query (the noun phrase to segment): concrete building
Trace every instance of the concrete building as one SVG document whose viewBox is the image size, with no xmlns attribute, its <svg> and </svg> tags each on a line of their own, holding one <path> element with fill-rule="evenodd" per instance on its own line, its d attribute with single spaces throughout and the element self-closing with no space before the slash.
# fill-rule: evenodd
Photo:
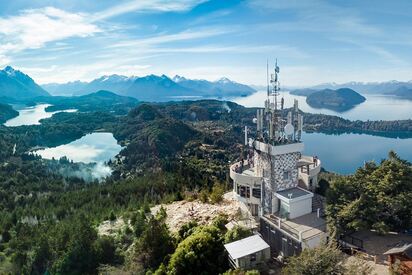
<svg viewBox="0 0 412 275">
<path fill-rule="evenodd" d="M 313 193 L 318 184 L 318 176 L 321 166 L 321 161 L 316 157 L 302 155 L 304 144 L 301 140 L 303 117 L 298 108 L 298 103 L 296 99 L 293 108 L 288 110 L 284 109 L 284 102 L 280 97 L 278 75 L 280 67 L 276 66 L 270 81 L 272 88 L 268 88 L 268 95 L 264 109 L 258 109 L 255 120 L 256 129 L 252 138 L 248 137 L 250 129 L 245 128 L 245 149 L 247 158 L 230 166 L 230 176 L 233 181 L 233 191 L 235 198 L 241 202 L 249 212 L 259 220 L 261 235 L 270 246 L 272 255 L 281 258 L 300 253 L 302 249 L 317 246 L 326 236 L 326 223 L 322 217 L 323 209 L 323 202 L 321 197 Z"/>
</svg>

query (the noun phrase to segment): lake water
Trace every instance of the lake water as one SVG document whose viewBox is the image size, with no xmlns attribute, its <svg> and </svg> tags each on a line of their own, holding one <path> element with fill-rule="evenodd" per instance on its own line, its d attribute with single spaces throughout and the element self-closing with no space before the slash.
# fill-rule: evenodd
<svg viewBox="0 0 412 275">
<path fill-rule="evenodd" d="M 122 147 L 118 145 L 116 140 L 111 133 L 92 133 L 84 136 L 83 137 L 68 144 L 62 145 L 55 147 L 47 148 L 34 151 L 34 153 L 39 155 L 46 159 L 51 159 L 53 158 L 58 159 L 64 156 L 75 162 L 82 162 L 86 163 L 97 162 L 104 162 L 109 160 L 119 153 Z"/>
<path fill-rule="evenodd" d="M 80 177 L 88 181 L 96 179 L 99 180 L 110 175 L 112 171 L 110 167 L 104 163 L 116 156 L 122 148 L 117 142 L 111 133 L 103 133 L 94 133 L 88 134 L 79 139 L 67 144 L 55 147 L 47 148 L 34 151 L 33 153 L 41 156 L 45 159 L 59 159 L 64 156 L 75 162 L 91 163 L 95 163 L 94 165 L 84 168 L 80 171 L 71 172 L 70 176 L 75 176 Z"/>
<path fill-rule="evenodd" d="M 337 172 L 343 174 L 348 174 L 352 173 L 359 167 L 363 165 L 365 161 L 373 160 L 379 163 L 380 160 L 386 158 L 390 150 L 394 150 L 401 158 L 412 161 L 412 139 L 398 139 L 381 137 L 362 134 L 350 134 L 330 135 L 319 133 L 303 133 L 302 140 L 305 146 L 304 155 L 317 156 L 322 160 L 322 167 L 329 171 Z"/>
<path fill-rule="evenodd" d="M 338 112 L 331 110 L 313 108 L 306 103 L 306 97 L 302 96 L 291 95 L 287 92 L 282 92 L 281 94 L 285 100 L 285 107 L 292 107 L 294 99 L 299 99 L 299 107 L 302 111 L 316 114 L 319 113 L 330 115 L 334 115 L 346 118 L 352 120 L 387 120 L 410 119 L 412 118 L 412 100 L 401 99 L 392 96 L 378 95 L 371 95 L 365 94 L 362 96 L 366 97 L 366 101 L 345 112 Z M 249 96 L 230 99 L 234 102 L 247 107 L 264 107 L 264 101 L 267 97 L 266 91 L 259 91 Z"/>
<path fill-rule="evenodd" d="M 20 106 L 16 105 L 12 107 L 19 112 L 18 116 L 9 120 L 4 123 L 5 126 L 13 127 L 25 125 L 39 125 L 41 119 L 51 118 L 49 117 L 58 112 L 46 112 L 46 108 L 52 105 L 46 104 L 37 104 L 39 105 L 29 107 L 25 106 Z M 64 112 L 76 112 L 76 110 L 64 110 Z"/>
</svg>

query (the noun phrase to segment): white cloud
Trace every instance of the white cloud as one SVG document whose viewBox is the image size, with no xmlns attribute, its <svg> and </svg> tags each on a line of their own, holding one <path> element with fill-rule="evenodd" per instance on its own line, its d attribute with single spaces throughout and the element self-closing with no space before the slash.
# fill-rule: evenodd
<svg viewBox="0 0 412 275">
<path fill-rule="evenodd" d="M 203 0 L 177 0 L 173 1 L 167 0 L 134 0 L 111 7 L 103 11 L 94 14 L 91 20 L 100 20 L 105 19 L 116 16 L 126 13 L 139 11 L 140 12 L 180 12 L 189 10 L 198 5 L 207 1 Z"/>
<path fill-rule="evenodd" d="M 107 47 L 109 48 L 132 47 L 147 46 L 160 44 L 174 42 L 191 40 L 204 38 L 216 36 L 226 34 L 234 31 L 234 29 L 212 28 L 207 29 L 187 30 L 182 32 L 171 34 L 160 34 L 156 36 L 149 37 L 138 39 L 130 39 L 113 44 Z"/>
<path fill-rule="evenodd" d="M 98 27 L 87 20 L 87 15 L 79 13 L 71 13 L 51 7 L 45 7 L 47 8 L 25 10 L 18 15 L 0 18 L 0 38 L 3 42 L 0 48 L 0 54 L 3 53 L 17 52 L 28 49 L 34 49 L 43 47 L 46 43 L 54 41 L 61 40 L 72 37 L 87 37 L 101 31 Z"/>
<path fill-rule="evenodd" d="M 11 61 L 7 56 L 0 54 L 0 67 L 3 67 L 9 64 Z"/>
</svg>

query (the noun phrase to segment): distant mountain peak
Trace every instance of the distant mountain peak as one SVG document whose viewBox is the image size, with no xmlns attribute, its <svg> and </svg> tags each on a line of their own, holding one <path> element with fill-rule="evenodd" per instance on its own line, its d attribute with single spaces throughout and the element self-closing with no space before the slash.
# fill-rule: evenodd
<svg viewBox="0 0 412 275">
<path fill-rule="evenodd" d="M 187 80 L 185 77 L 177 75 L 176 75 L 171 79 L 175 82 L 178 83 L 178 82 Z"/>
<path fill-rule="evenodd" d="M 16 70 L 14 68 L 10 66 L 6 66 L 4 69 L 4 71 L 9 72 L 13 72 Z"/>
<path fill-rule="evenodd" d="M 104 75 L 99 78 L 98 78 L 94 81 L 104 82 L 108 81 L 113 82 L 119 82 L 126 81 L 130 79 L 133 79 L 133 77 L 128 77 L 123 75 L 113 74 L 111 75 Z"/>
<path fill-rule="evenodd" d="M 225 84 L 228 83 L 232 83 L 234 82 L 226 77 L 223 77 L 221 78 L 215 82 Z"/>
<path fill-rule="evenodd" d="M 2 70 L 0 70 L 0 96 L 3 96 L 20 99 L 23 98 L 29 98 L 39 96 L 46 96 L 50 95 L 47 92 L 34 82 L 34 80 L 27 75 L 20 71 L 15 69 L 11 66 L 7 66 Z"/>
<path fill-rule="evenodd" d="M 6 66 L 3 70 L 6 74 L 10 76 L 14 76 L 18 71 L 14 69 L 14 68 L 10 66 Z"/>
</svg>

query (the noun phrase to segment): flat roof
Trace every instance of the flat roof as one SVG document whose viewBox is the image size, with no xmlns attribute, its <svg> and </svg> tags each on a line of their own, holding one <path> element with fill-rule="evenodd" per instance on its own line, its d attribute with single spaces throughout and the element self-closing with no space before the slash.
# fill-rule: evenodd
<svg viewBox="0 0 412 275">
<path fill-rule="evenodd" d="M 409 256 L 412 256 L 412 243 L 406 243 L 397 246 L 390 249 L 384 253 L 382 254 L 387 255 L 396 254 L 405 253 Z"/>
<path fill-rule="evenodd" d="M 279 195 L 287 199 L 293 199 L 297 198 L 311 194 L 311 192 L 305 190 L 297 187 L 292 187 L 294 188 L 287 189 L 280 191 L 277 192 Z"/>
<path fill-rule="evenodd" d="M 302 240 L 306 240 L 311 238 L 315 236 L 326 232 L 326 220 L 317 217 L 317 213 L 313 212 L 308 214 L 292 219 L 281 222 L 281 229 L 293 236 L 297 239 L 299 238 L 299 232 L 302 232 Z M 281 218 L 274 215 L 265 215 L 264 218 L 274 225 L 274 226 L 278 228 L 278 219 Z"/>
<path fill-rule="evenodd" d="M 229 243 L 224 245 L 224 246 L 228 252 L 232 259 L 237 259 L 263 250 L 269 248 L 269 245 L 258 235 L 254 235 L 231 243 Z"/>
</svg>

